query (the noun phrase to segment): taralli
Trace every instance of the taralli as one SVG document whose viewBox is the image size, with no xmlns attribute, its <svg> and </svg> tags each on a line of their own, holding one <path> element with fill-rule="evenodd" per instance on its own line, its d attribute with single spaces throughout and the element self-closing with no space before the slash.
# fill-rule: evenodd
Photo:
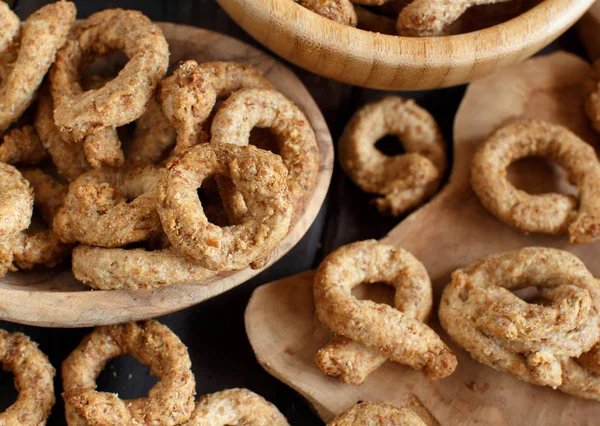
<svg viewBox="0 0 600 426">
<path fill-rule="evenodd" d="M 600 59 L 594 63 L 592 71 L 589 78 L 584 85 L 585 101 L 585 110 L 592 123 L 596 130 L 600 132 Z"/>
<path fill-rule="evenodd" d="M 92 15 L 72 31 L 71 37 L 59 52 L 50 73 L 51 89 L 55 104 L 54 116 L 56 124 L 64 138 L 72 142 L 84 143 L 86 158 L 93 168 L 99 168 L 102 164 L 117 166 L 124 162 L 116 129 L 140 117 L 145 111 L 154 94 L 154 90 L 167 70 L 169 59 L 168 45 L 160 29 L 140 12 L 117 9 L 108 9 Z M 83 91 L 81 84 L 81 71 L 95 56 L 105 54 L 115 50 L 123 50 L 130 60 L 114 79 L 108 82 L 101 89 Z"/>
<path fill-rule="evenodd" d="M 41 141 L 42 146 L 50 155 L 58 173 L 66 180 L 70 182 L 91 168 L 85 157 L 82 144 L 71 143 L 64 140 L 61 134 L 55 124 L 53 115 L 54 107 L 53 101 L 47 85 L 45 85 L 40 92 L 36 117 L 34 123 L 35 129 Z"/>
<path fill-rule="evenodd" d="M 175 70 L 174 75 L 164 80 L 159 94 L 165 116 L 177 130 L 178 134 L 175 154 L 191 146 L 210 141 L 210 126 L 211 114 L 217 101 L 225 99 L 236 91 L 243 89 L 257 88 L 272 89 L 272 85 L 260 72 L 249 66 L 233 62 L 210 62 L 199 64 L 192 59 L 183 63 Z"/>
<path fill-rule="evenodd" d="M 20 232 L 28 228 L 31 220 L 34 199 L 32 191 L 28 182 L 17 169 L 0 161 L 0 238 L 8 237 Z"/>
<path fill-rule="evenodd" d="M 163 228 L 173 246 L 190 260 L 208 269 L 223 271 L 240 269 L 269 255 L 286 234 L 289 228 L 292 212 L 289 193 L 286 187 L 287 171 L 279 156 L 252 146 L 241 147 L 229 144 L 204 144 L 194 146 L 169 163 L 159 189 L 159 206 L 158 210 Z M 223 228 L 210 223 L 204 213 L 197 192 L 203 181 L 212 175 L 229 177 L 238 191 L 242 194 L 247 207 L 247 216 L 243 223 Z"/>
<path fill-rule="evenodd" d="M 386 97 L 378 101 L 367 104 L 354 114 L 339 140 L 338 153 L 341 165 L 352 181 L 366 192 L 378 194 L 383 196 L 373 201 L 380 212 L 397 216 L 416 207 L 432 196 L 438 189 L 446 169 L 446 159 L 445 144 L 437 124 L 431 115 L 411 100 L 406 100 L 399 97 Z M 375 147 L 375 142 L 387 135 L 392 135 L 397 137 L 406 151 L 404 155 L 388 156 L 382 153 Z"/>
<path fill-rule="evenodd" d="M 87 336 L 62 364 L 63 394 L 67 422 L 68 426 L 101 425 L 178 425 L 188 420 L 194 408 L 195 380 L 191 370 L 191 363 L 187 349 L 177 336 L 165 326 L 152 320 L 128 324 L 100 327 Z M 128 353 L 145 365 L 150 366 L 150 373 L 158 377 L 159 381 L 149 392 L 146 398 L 123 401 L 114 394 L 96 391 L 96 379 L 108 360 Z"/>
<path fill-rule="evenodd" d="M 100 248 L 80 245 L 73 250 L 72 259 L 72 268 L 75 278 L 92 288 L 104 290 L 154 288 L 177 284 L 182 284 L 202 280 L 216 273 L 192 263 L 172 248 L 155 251 L 149 251 L 142 249 Z"/>
<path fill-rule="evenodd" d="M 479 146 L 472 161 L 471 181 L 473 189 L 478 196 L 484 207 L 505 223 L 524 232 L 538 232 L 552 234 L 562 234 L 569 233 L 571 243 L 590 243 L 600 238 L 600 163 L 592 146 L 586 143 L 566 128 L 555 124 L 534 120 L 514 122 L 500 129 Z M 573 196 L 556 193 L 533 195 L 514 187 L 507 178 L 506 169 L 512 162 L 528 156 L 545 157 L 557 163 L 567 172 L 568 178 L 579 190 L 578 200 Z"/>
<path fill-rule="evenodd" d="M 442 0 L 414 0 L 402 10 L 398 18 L 397 25 L 398 34 L 406 36 L 435 36 L 442 35 L 445 28 L 456 20 L 471 7 L 475 6 L 512 1 L 510 0 L 456 0 L 452 1 Z"/>
<path fill-rule="evenodd" d="M 357 16 L 352 3 L 350 0 L 296 0 L 300 5 L 324 17 L 337 22 L 354 27 L 357 27 Z"/>
<path fill-rule="evenodd" d="M 355 5 L 355 9 L 357 17 L 357 27 L 364 30 L 383 34 L 394 35 L 396 34 L 396 22 L 392 19 L 386 16 L 375 13 L 364 7 Z"/>
<path fill-rule="evenodd" d="M 14 60 L 0 63 L 2 77 L 0 87 L 0 131 L 6 130 L 13 122 L 17 120 L 34 100 L 35 94 L 49 68 L 54 61 L 57 51 L 66 41 L 68 32 L 75 19 L 76 11 L 75 5 L 71 2 L 61 1 L 45 6 L 33 13 L 26 21 L 19 32 L 15 24 L 19 21 L 5 4 L 0 9 L 0 22 L 7 23 L 7 27 L 2 27 L 3 36 L 0 36 L 0 44 L 3 55 L 13 54 Z"/>
<path fill-rule="evenodd" d="M 53 381 L 55 371 L 48 359 L 28 337 L 20 333 L 9 333 L 4 330 L 0 330 L 0 362 L 4 370 L 12 373 L 15 377 L 14 383 L 16 389 L 19 394 L 17 400 L 3 412 L 0 413 L 0 424 L 4 425 L 35 426 L 45 425 L 55 401 Z"/>
<path fill-rule="evenodd" d="M 139 165 L 126 168 L 104 168 L 87 172 L 71 183 L 63 206 L 55 217 L 53 227 L 63 242 L 70 243 L 76 242 L 103 247 L 117 247 L 138 241 L 143 241 L 161 232 L 161 226 L 156 207 L 156 188 L 162 175 L 162 169 L 152 165 Z"/>
<path fill-rule="evenodd" d="M 290 426 L 285 418 L 274 405 L 270 403 L 260 396 L 246 389 L 230 389 L 201 397 L 196 403 L 196 407 L 189 421 L 181 426 L 224 426 L 233 425 L 256 426 Z"/>
<path fill-rule="evenodd" d="M 416 413 L 406 408 L 400 408 L 390 404 L 381 402 L 377 403 L 364 402 L 356 405 L 330 422 L 327 426 L 383 426 L 387 425 L 392 426 L 429 426 Z"/>
<path fill-rule="evenodd" d="M 33 127 L 29 126 L 25 126 L 21 129 L 16 128 L 9 131 L 4 135 L 0 148 L 0 162 L 11 164 L 20 164 L 35 165 L 42 161 L 48 155 L 39 139 Z"/>
<path fill-rule="evenodd" d="M 211 145 L 225 144 L 244 145 L 249 143 L 250 134 L 253 128 L 269 128 L 277 140 L 279 147 L 279 154 L 289 172 L 287 181 L 287 185 L 295 212 L 302 212 L 316 182 L 319 165 L 319 152 L 314 131 L 304 113 L 292 102 L 282 94 L 274 90 L 262 89 L 247 89 L 237 91 L 222 103 L 212 123 L 211 130 Z"/>
<path fill-rule="evenodd" d="M 363 382 L 369 373 L 384 363 L 386 359 L 409 366 L 422 372 L 431 380 L 448 376 L 455 370 L 457 363 L 456 357 L 435 332 L 423 322 L 431 309 L 432 300 L 430 279 L 423 265 L 409 253 L 401 249 L 370 240 L 355 243 L 339 248 L 326 257 L 317 270 L 314 281 L 314 298 L 317 316 L 332 332 L 346 339 L 335 340 L 317 354 L 317 364 L 325 374 L 339 376 L 345 382 L 357 385 Z M 360 284 L 382 282 L 396 288 L 394 307 L 367 300 L 358 300 L 351 293 L 352 289 Z"/>
<path fill-rule="evenodd" d="M 455 271 L 452 275 L 452 281 L 444 290 L 439 309 L 439 318 L 442 326 L 452 339 L 469 352 L 474 359 L 500 371 L 506 371 L 523 381 L 542 386 L 548 386 L 589 398 L 588 390 L 590 372 L 584 374 L 585 368 L 572 359 L 590 351 L 600 339 L 600 285 L 578 258 L 568 252 L 547 248 L 526 248 L 487 257 L 466 268 Z M 511 292 L 534 285 L 547 303 L 541 304 L 528 303 Z M 599 399 L 600 379 L 595 377 L 596 387 L 593 397 Z"/>
</svg>

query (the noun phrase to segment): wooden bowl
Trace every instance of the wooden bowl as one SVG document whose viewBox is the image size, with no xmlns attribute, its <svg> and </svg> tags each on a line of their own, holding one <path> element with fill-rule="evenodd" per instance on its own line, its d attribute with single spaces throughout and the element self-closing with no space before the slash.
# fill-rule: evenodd
<svg viewBox="0 0 600 426">
<path fill-rule="evenodd" d="M 261 271 L 248 268 L 239 271 L 220 274 L 203 281 L 154 289 L 102 291 L 92 291 L 74 278 L 69 268 L 58 268 L 39 272 L 22 272 L 10 273 L 0 281 L 0 319 L 25 324 L 53 327 L 84 327 L 127 322 L 159 316 L 185 308 L 220 294 L 246 281 Z M 333 163 L 333 149 L 331 137 L 325 121 L 312 97 L 297 77 L 288 69 L 269 56 L 235 39 L 213 32 L 189 26 L 161 23 L 161 28 L 170 45 L 171 65 L 187 59 L 194 59 L 201 63 L 210 60 L 238 61 L 250 64 L 265 73 L 266 77 L 283 93 L 297 104 L 307 116 L 315 130 L 320 152 L 320 167 L 317 184 L 303 213 L 291 227 L 289 233 L 274 252 L 265 268 L 269 266 L 291 249 L 306 232 L 314 220 L 324 200 L 331 178 Z"/>
<path fill-rule="evenodd" d="M 577 21 L 595 0 L 546 0 L 518 17 L 496 26 L 475 32 L 452 36 L 429 38 L 418 38 L 383 35 L 356 29 L 328 20 L 298 5 L 292 0 L 216 0 L 235 21 L 261 43 L 281 56 L 297 65 L 322 76 L 353 85 L 386 90 L 418 90 L 444 87 L 461 84 L 477 79 L 529 57 L 558 37 Z"/>
</svg>

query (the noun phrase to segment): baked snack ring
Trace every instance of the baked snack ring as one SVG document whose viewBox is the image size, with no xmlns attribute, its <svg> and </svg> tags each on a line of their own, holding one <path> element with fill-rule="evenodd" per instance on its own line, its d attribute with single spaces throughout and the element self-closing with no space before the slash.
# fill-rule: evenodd
<svg viewBox="0 0 600 426">
<path fill-rule="evenodd" d="M 80 344 L 62 363 L 63 395 L 66 417 L 68 426 L 101 425 L 178 425 L 188 420 L 194 408 L 195 380 L 191 370 L 191 363 L 187 349 L 177 336 L 165 326 L 153 320 L 149 320 L 136 323 L 99 327 L 86 337 Z M 96 391 L 96 379 L 108 360 L 128 353 L 150 368 L 151 373 L 160 379 L 149 392 L 147 397 L 124 401 L 114 394 Z"/>
<path fill-rule="evenodd" d="M 386 97 L 378 101 L 367 104 L 355 113 L 347 125 L 339 141 L 338 152 L 341 165 L 352 181 L 366 192 L 378 194 L 383 197 L 373 200 L 380 212 L 397 216 L 417 206 L 433 195 L 438 189 L 446 169 L 446 156 L 444 140 L 436 123 L 432 116 L 413 101 L 397 97 Z M 406 150 L 406 155 L 386 156 L 374 146 L 377 141 L 388 134 L 396 136 Z"/>
<path fill-rule="evenodd" d="M 526 248 L 484 258 L 466 268 L 455 271 L 452 275 L 452 281 L 444 290 L 439 309 L 439 318 L 442 326 L 453 340 L 469 352 L 474 359 L 500 371 L 506 371 L 523 381 L 539 385 L 558 387 L 563 383 L 565 371 L 563 367 L 564 360 L 577 357 L 589 351 L 600 339 L 600 285 L 577 257 L 568 252 L 547 248 Z M 530 304 L 510 292 L 535 285 L 546 304 Z"/>
<path fill-rule="evenodd" d="M 276 138 L 279 148 L 279 154 L 288 170 L 287 185 L 296 214 L 301 213 L 309 198 L 316 181 L 319 168 L 319 152 L 314 131 L 309 121 L 302 111 L 291 101 L 282 94 L 274 90 L 262 89 L 244 89 L 236 92 L 223 102 L 213 120 L 211 127 L 211 145 L 226 144 L 247 145 L 253 128 L 269 128 Z"/>
<path fill-rule="evenodd" d="M 24 126 L 21 128 L 14 128 L 5 133 L 0 144 L 0 161 L 9 164 L 20 164 L 35 165 L 42 161 L 48 155 L 32 126 Z"/>
<path fill-rule="evenodd" d="M 30 223 L 33 209 L 33 194 L 29 184 L 17 169 L 0 161 L 0 238 L 8 237 L 28 228 Z"/>
<path fill-rule="evenodd" d="M 36 343 L 32 342 L 28 337 L 20 333 L 9 333 L 4 330 L 0 330 L 0 362 L 4 370 L 11 372 L 14 376 L 14 385 L 19 394 L 15 402 L 4 411 L 0 413 L 0 424 L 10 426 L 38 426 L 45 425 L 55 401 L 53 381 L 55 371 L 45 354 L 41 352 Z"/>
<path fill-rule="evenodd" d="M 584 89 L 585 101 L 584 105 L 586 113 L 590 119 L 595 129 L 600 133 L 600 60 L 595 61 L 589 79 L 585 82 Z"/>
<path fill-rule="evenodd" d="M 154 288 L 197 281 L 207 278 L 216 273 L 193 263 L 172 248 L 155 251 L 147 251 L 142 249 L 103 248 L 80 245 L 73 250 L 72 259 L 72 270 L 75 278 L 91 288 L 102 290 Z"/>
<path fill-rule="evenodd" d="M 475 6 L 512 1 L 510 0 L 455 0 L 451 1 L 443 0 L 414 0 L 402 10 L 398 18 L 397 25 L 398 34 L 405 36 L 436 36 L 443 35 L 444 29 L 455 21 L 471 7 Z"/>
<path fill-rule="evenodd" d="M 190 260 L 208 269 L 220 271 L 240 269 L 268 255 L 284 237 L 289 229 L 292 212 L 289 194 L 286 187 L 287 171 L 278 155 L 250 146 L 241 147 L 229 144 L 203 144 L 194 146 L 175 158 L 167 165 L 165 175 L 159 188 L 159 205 L 158 210 L 164 231 L 174 247 Z M 240 224 L 223 228 L 210 223 L 204 213 L 197 191 L 203 181 L 212 175 L 229 177 L 236 189 L 242 194 L 248 210 L 245 220 Z"/>
<path fill-rule="evenodd" d="M 65 1 L 61 1 L 44 6 L 30 15 L 19 32 L 16 23 L 18 19 L 6 5 L 0 8 L 0 21 L 8 25 L 2 28 L 3 35 L 0 39 L 0 51 L 5 56 L 15 56 L 9 63 L 0 64 L 2 78 L 0 86 L 0 132 L 5 131 L 12 123 L 18 119 L 34 100 L 36 91 L 54 60 L 58 50 L 66 41 L 68 32 L 75 19 L 76 11 L 74 3 Z"/>
<path fill-rule="evenodd" d="M 95 169 L 102 165 L 119 166 L 123 161 L 123 155 L 115 128 L 132 122 L 144 113 L 160 80 L 166 72 L 169 62 L 168 45 L 160 29 L 140 12 L 118 9 L 108 9 L 93 14 L 72 31 L 71 37 L 58 53 L 50 74 L 51 88 L 55 106 L 54 116 L 56 124 L 64 138 L 72 142 L 83 142 L 87 160 Z M 123 50 L 130 60 L 116 77 L 99 89 L 83 91 L 81 84 L 81 70 L 97 55 L 104 55 L 115 50 Z"/>
<path fill-rule="evenodd" d="M 156 188 L 162 175 L 162 169 L 153 165 L 139 165 L 126 168 L 104 168 L 90 171 L 80 176 L 71 184 L 63 206 L 54 219 L 53 228 L 63 242 L 70 243 L 76 242 L 103 247 L 116 247 L 147 239 L 161 232 L 160 220 L 156 211 Z"/>
<path fill-rule="evenodd" d="M 427 272 L 421 263 L 408 252 L 373 240 L 346 245 L 329 254 L 318 268 L 314 280 L 314 298 L 317 316 L 332 332 L 376 351 L 390 360 L 420 371 L 431 379 L 444 378 L 456 369 L 457 360 L 451 351 L 434 331 L 416 317 L 426 317 L 431 305 L 431 286 Z M 357 300 L 350 291 L 359 284 L 382 282 L 396 288 L 395 305 L 403 308 L 407 314 L 390 306 L 367 300 Z M 336 371 L 343 378 L 362 377 L 383 363 L 382 358 L 367 357 L 363 362 L 360 355 L 356 357 L 365 364 L 357 367 L 357 372 L 348 373 L 342 369 Z M 408 300 L 404 299 L 408 295 L 414 296 Z"/>
<path fill-rule="evenodd" d="M 195 409 L 189 421 L 188 421 L 181 426 L 224 426 L 233 425 L 256 426 L 289 426 L 288 422 L 275 406 L 260 396 L 246 389 L 229 389 L 223 391 L 203 396 L 197 401 Z"/>
<path fill-rule="evenodd" d="M 511 123 L 498 130 L 479 146 L 472 160 L 471 182 L 473 189 L 486 209 L 507 224 L 524 232 L 539 232 L 551 234 L 562 234 L 569 233 L 571 243 L 589 243 L 600 238 L 600 163 L 592 146 L 586 143 L 565 127 L 541 121 L 530 120 Z M 573 196 L 555 193 L 532 195 L 514 187 L 507 178 L 506 169 L 513 161 L 530 156 L 537 156 L 547 158 L 558 164 L 566 171 L 568 178 L 578 189 L 578 200 Z"/>
<path fill-rule="evenodd" d="M 361 426 L 365 425 L 416 426 L 427 426 L 427 424 L 414 412 L 409 409 L 397 407 L 391 404 L 381 402 L 377 403 L 364 402 L 356 405 L 331 421 L 327 426 Z"/>
</svg>

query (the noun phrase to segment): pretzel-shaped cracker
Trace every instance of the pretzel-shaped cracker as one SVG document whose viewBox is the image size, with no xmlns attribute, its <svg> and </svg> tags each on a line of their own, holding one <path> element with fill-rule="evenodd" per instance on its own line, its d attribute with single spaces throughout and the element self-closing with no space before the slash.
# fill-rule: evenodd
<svg viewBox="0 0 600 426">
<path fill-rule="evenodd" d="M 325 374 L 339 376 L 345 382 L 357 385 L 363 382 L 369 373 L 377 368 L 388 359 L 401 364 L 405 364 L 424 373 L 431 379 L 443 378 L 452 373 L 456 367 L 456 358 L 435 332 L 423 322 L 431 309 L 431 285 L 427 272 L 421 263 L 409 253 L 404 250 L 369 240 L 341 247 L 327 256 L 317 270 L 314 282 L 314 295 L 317 317 L 335 333 L 343 337 L 337 337 L 317 354 L 317 363 Z M 361 283 L 383 282 L 396 288 L 395 308 L 366 300 L 361 301 L 352 296 L 351 290 Z"/>
</svg>

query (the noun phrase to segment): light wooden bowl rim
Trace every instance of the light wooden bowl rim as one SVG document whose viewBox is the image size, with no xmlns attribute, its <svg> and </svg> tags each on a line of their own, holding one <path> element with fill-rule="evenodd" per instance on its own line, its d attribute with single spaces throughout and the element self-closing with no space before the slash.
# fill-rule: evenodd
<svg viewBox="0 0 600 426">
<path fill-rule="evenodd" d="M 450 70 L 462 67 L 472 67 L 476 74 L 444 80 L 437 86 L 423 85 L 418 76 L 413 89 L 441 87 L 467 82 L 487 74 L 497 66 L 510 64 L 524 59 L 549 43 L 565 31 L 593 4 L 595 0 L 546 0 L 515 18 L 492 27 L 470 33 L 438 37 L 407 37 L 381 34 L 350 27 L 325 18 L 297 4 L 292 0 L 217 0 L 226 11 L 244 28 L 259 41 L 293 63 L 303 67 L 302 51 L 299 55 L 294 46 L 286 47 L 286 52 L 277 46 L 278 41 L 268 37 L 272 30 L 257 34 L 259 30 L 248 29 L 251 25 L 256 26 L 257 22 L 267 28 L 271 25 L 275 26 L 278 34 L 294 34 L 295 39 L 304 40 L 325 52 L 335 52 L 338 56 L 324 59 L 343 61 L 345 67 L 371 67 L 373 73 L 378 69 L 397 68 L 397 73 L 422 71 L 421 80 L 433 68 L 444 68 Z M 386 85 L 374 85 L 370 82 L 371 74 L 360 80 L 352 76 L 352 72 L 344 72 L 340 75 L 332 76 L 323 71 L 323 66 L 308 69 L 318 74 L 350 84 L 381 89 L 408 89 L 397 82 L 398 75 Z M 492 68 L 489 72 L 475 70 L 482 62 L 491 63 Z M 243 8 L 241 15 L 233 15 L 234 6 Z M 548 20 L 550 13 L 556 19 Z M 535 46 L 535 51 L 529 51 L 531 46 Z"/>
<path fill-rule="evenodd" d="M 177 311 L 197 304 L 227 291 L 243 283 L 271 266 L 296 245 L 308 230 L 318 215 L 327 193 L 333 169 L 333 143 L 327 124 L 318 106 L 299 78 L 286 66 L 272 57 L 241 41 L 227 35 L 196 27 L 178 24 L 157 22 L 170 43 L 178 42 L 186 47 L 185 58 L 180 58 L 172 52 L 172 63 L 182 59 L 193 59 L 195 52 L 204 53 L 207 49 L 225 53 L 210 60 L 236 60 L 256 64 L 268 77 L 272 75 L 274 84 L 301 107 L 314 127 L 320 151 L 320 166 L 317 181 L 312 194 L 302 214 L 291 227 L 287 235 L 273 252 L 266 266 L 256 271 L 248 267 L 239 271 L 222 273 L 199 282 L 150 289 L 97 291 L 75 290 L 66 283 L 64 288 L 44 288 L 43 283 L 47 280 L 73 281 L 72 275 L 65 268 L 39 273 L 28 273 L 22 276 L 9 274 L 0 286 L 0 320 L 45 327 L 70 328 L 95 326 L 127 322 L 156 317 Z M 196 46 L 193 40 L 204 40 Z"/>
</svg>

